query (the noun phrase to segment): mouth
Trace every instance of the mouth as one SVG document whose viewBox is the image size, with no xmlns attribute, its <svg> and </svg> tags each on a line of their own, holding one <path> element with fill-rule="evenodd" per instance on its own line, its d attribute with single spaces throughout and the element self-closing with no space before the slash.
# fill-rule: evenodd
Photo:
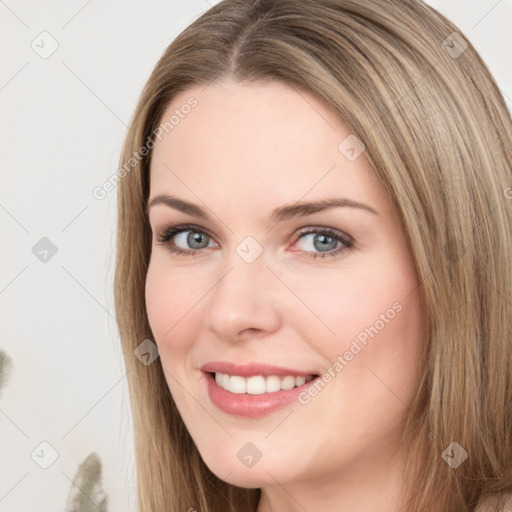
<svg viewBox="0 0 512 512">
<path fill-rule="evenodd" d="M 300 387 L 319 377 L 318 374 L 301 375 L 297 376 L 293 375 L 287 375 L 283 376 L 277 375 L 255 375 L 248 377 L 217 372 L 205 372 L 210 375 L 219 387 L 231 393 L 238 394 L 260 395 L 276 393 L 280 391 L 286 391 L 291 389 Z"/>
<path fill-rule="evenodd" d="M 243 376 L 202 370 L 205 382 L 206 391 L 213 405 L 225 413 L 230 415 L 241 416 L 256 419 L 297 403 L 298 397 L 307 390 L 308 386 L 313 386 L 320 377 L 316 374 L 290 375 L 274 375 L 270 374 L 262 375 L 252 374 L 245 377 Z"/>
<path fill-rule="evenodd" d="M 301 370 L 299 364 L 294 368 L 256 362 L 236 363 L 229 361 L 210 361 L 199 368 L 204 378 L 205 390 L 213 405 L 227 414 L 252 418 L 258 418 L 276 411 L 284 407 L 291 406 L 299 400 L 299 396 L 311 386 L 315 385 L 320 376 L 313 368 Z"/>
</svg>

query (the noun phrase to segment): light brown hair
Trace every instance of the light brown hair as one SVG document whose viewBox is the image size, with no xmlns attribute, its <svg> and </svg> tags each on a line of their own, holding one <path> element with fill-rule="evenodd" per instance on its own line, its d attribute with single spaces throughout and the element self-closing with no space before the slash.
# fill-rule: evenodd
<svg viewBox="0 0 512 512">
<path fill-rule="evenodd" d="M 365 153 L 390 200 L 407 237 L 420 279 L 427 323 L 423 379 L 409 415 L 403 439 L 409 454 L 406 488 L 410 500 L 402 511 L 470 512 L 486 497 L 512 491 L 512 176 L 512 123 L 506 105 L 487 67 L 458 29 L 433 9 L 417 0 L 225 0 L 214 6 L 182 32 L 165 51 L 146 84 L 132 120 L 121 158 L 121 166 L 146 146 L 172 99 L 192 86 L 229 78 L 247 82 L 279 81 L 314 95 L 339 116 L 365 144 Z M 151 253 L 151 233 L 145 211 L 148 196 L 151 150 L 118 179 L 118 230 L 115 287 L 115 303 L 128 375 L 134 422 L 140 512 L 184 512 L 193 507 L 201 512 L 255 512 L 261 490 L 235 487 L 220 480 L 205 465 L 174 404 L 158 361 L 146 367 L 134 355 L 134 349 L 146 338 L 153 339 L 144 302 L 145 277 Z M 444 461 L 441 453 L 454 441 L 466 450 L 468 457 L 456 470 Z M 499 499 L 493 511 L 502 510 Z"/>
</svg>

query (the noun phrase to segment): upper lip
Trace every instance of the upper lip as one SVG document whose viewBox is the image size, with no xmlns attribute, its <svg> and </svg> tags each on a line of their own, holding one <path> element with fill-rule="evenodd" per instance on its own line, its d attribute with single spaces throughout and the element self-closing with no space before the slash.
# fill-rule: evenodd
<svg viewBox="0 0 512 512">
<path fill-rule="evenodd" d="M 260 375 L 265 376 L 269 376 L 273 375 L 278 376 L 300 376 L 317 375 L 317 373 L 298 370 L 284 367 L 280 367 L 272 365 L 256 363 L 250 363 L 241 365 L 225 361 L 213 361 L 203 365 L 200 369 L 205 372 L 211 372 L 248 377 Z"/>
</svg>

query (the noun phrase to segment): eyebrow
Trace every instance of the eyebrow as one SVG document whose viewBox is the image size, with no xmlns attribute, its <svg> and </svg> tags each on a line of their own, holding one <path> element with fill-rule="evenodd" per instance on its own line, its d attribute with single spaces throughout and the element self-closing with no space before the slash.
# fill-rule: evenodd
<svg viewBox="0 0 512 512">
<path fill-rule="evenodd" d="M 335 197 L 309 202 L 298 202 L 293 204 L 282 206 L 272 210 L 268 218 L 269 222 L 281 222 L 296 217 L 302 217 L 314 214 L 318 212 L 337 207 L 347 207 L 365 210 L 376 215 L 379 215 L 376 210 L 365 204 L 341 197 Z M 209 219 L 209 216 L 205 210 L 199 206 L 173 196 L 165 194 L 160 194 L 152 198 L 147 205 L 145 213 L 149 213 L 150 208 L 158 204 L 163 204 L 169 207 L 190 215 L 203 219 Z"/>
</svg>

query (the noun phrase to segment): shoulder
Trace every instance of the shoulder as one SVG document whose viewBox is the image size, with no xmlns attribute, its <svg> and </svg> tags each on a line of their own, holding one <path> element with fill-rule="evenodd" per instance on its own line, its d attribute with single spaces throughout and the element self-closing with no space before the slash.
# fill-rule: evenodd
<svg viewBox="0 0 512 512">
<path fill-rule="evenodd" d="M 475 508 L 475 512 L 493 512 L 493 505 L 495 505 L 496 499 L 495 497 L 489 497 L 484 500 Z M 512 512 L 512 493 L 505 493 L 506 499 L 504 507 L 500 509 L 500 512 Z"/>
</svg>

